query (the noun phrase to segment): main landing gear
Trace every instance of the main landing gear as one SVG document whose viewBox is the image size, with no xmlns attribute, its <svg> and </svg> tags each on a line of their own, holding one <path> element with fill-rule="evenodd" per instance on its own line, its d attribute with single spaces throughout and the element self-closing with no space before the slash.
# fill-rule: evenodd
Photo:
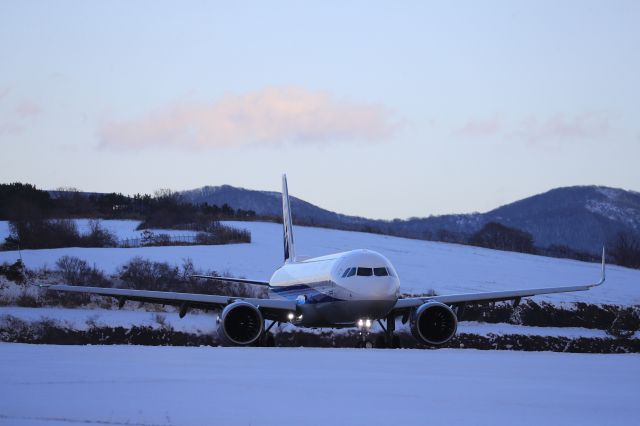
<svg viewBox="0 0 640 426">
<path fill-rule="evenodd" d="M 378 343 L 377 347 L 382 348 L 400 348 L 400 341 L 399 336 L 394 334 L 395 328 L 395 316 L 390 314 L 386 319 L 386 328 L 379 319 L 378 322 L 384 332 L 384 336 L 380 336 L 377 343 Z"/>
<path fill-rule="evenodd" d="M 278 322 L 276 321 L 272 321 L 268 327 L 264 330 L 261 336 L 258 340 L 257 342 L 257 346 L 264 347 L 274 347 L 275 345 L 275 340 L 274 336 L 271 332 L 270 334 L 270 329 Z"/>
</svg>

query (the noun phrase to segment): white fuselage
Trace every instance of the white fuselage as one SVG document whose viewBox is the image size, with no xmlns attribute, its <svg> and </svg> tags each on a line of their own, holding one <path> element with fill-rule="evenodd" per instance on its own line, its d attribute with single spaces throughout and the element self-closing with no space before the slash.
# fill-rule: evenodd
<svg viewBox="0 0 640 426">
<path fill-rule="evenodd" d="M 283 298 L 297 301 L 298 315 L 293 322 L 299 325 L 308 326 L 353 325 L 360 319 L 375 319 L 384 318 L 396 303 L 399 295 L 399 279 L 397 273 L 388 259 L 376 252 L 368 250 L 356 250 L 295 262 L 286 263 L 274 273 L 270 280 L 270 296 L 274 298 Z"/>
</svg>

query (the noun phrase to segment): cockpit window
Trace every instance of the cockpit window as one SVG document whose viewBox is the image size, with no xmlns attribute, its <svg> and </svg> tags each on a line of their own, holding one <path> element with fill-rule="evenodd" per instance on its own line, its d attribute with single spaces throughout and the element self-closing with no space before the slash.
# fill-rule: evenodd
<svg viewBox="0 0 640 426">
<path fill-rule="evenodd" d="M 349 272 L 347 276 L 347 277 L 351 277 L 355 275 L 356 271 L 357 268 L 353 267 L 351 267 Z"/>
<path fill-rule="evenodd" d="M 386 268 L 384 267 L 376 267 L 378 268 L 374 268 L 374 275 L 377 276 L 387 276 L 389 275 Z"/>
<path fill-rule="evenodd" d="M 372 268 L 368 268 L 358 267 L 357 271 L 357 275 L 360 276 L 372 276 L 373 274 Z"/>
<path fill-rule="evenodd" d="M 352 268 L 347 268 L 342 275 L 342 279 L 343 278 L 347 277 L 348 273 L 350 272 Z"/>
</svg>

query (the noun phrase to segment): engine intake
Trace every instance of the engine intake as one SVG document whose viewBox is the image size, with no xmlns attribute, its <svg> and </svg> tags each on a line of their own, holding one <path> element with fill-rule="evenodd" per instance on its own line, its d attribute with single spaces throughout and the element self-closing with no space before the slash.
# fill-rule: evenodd
<svg viewBox="0 0 640 426">
<path fill-rule="evenodd" d="M 237 301 L 226 306 L 223 310 L 219 317 L 218 334 L 223 342 L 228 345 L 241 346 L 247 346 L 257 341 L 261 336 L 264 326 L 263 316 L 257 307 L 247 302 L 241 301 Z"/>
<path fill-rule="evenodd" d="M 410 326 L 413 336 L 418 340 L 424 343 L 434 345 L 440 345 L 445 343 L 451 339 L 455 334 L 457 329 L 457 318 L 454 312 L 445 304 L 438 302 L 427 302 L 420 306 L 412 312 L 410 320 Z"/>
</svg>

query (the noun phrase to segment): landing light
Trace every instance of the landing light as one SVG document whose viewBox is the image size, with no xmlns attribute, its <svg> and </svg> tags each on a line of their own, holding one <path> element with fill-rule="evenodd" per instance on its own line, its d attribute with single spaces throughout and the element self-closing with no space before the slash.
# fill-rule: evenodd
<svg viewBox="0 0 640 426">
<path fill-rule="evenodd" d="M 372 321 L 369 319 L 359 319 L 357 322 L 357 324 L 358 328 L 362 329 L 363 328 L 370 328 L 372 324 Z"/>
<path fill-rule="evenodd" d="M 294 317 L 295 317 L 293 313 L 289 313 L 288 316 L 288 318 L 290 321 L 294 319 Z"/>
</svg>

